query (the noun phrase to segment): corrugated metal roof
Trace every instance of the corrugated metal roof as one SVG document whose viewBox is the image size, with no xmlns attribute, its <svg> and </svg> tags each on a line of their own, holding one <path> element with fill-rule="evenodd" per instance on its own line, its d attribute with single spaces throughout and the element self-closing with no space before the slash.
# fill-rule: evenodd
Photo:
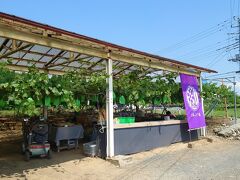
<svg viewBox="0 0 240 180">
<path fill-rule="evenodd" d="M 169 66 L 178 68 L 177 67 L 179 66 L 191 69 L 196 71 L 203 72 L 211 72 L 216 73 L 216 71 L 209 69 L 182 62 L 167 58 L 152 54 L 125 47 L 111 43 L 100 40 L 82 35 L 72 32 L 61 29 L 44 24 L 36 22 L 19 17 L 0 12 L 0 18 L 6 19 L 15 22 L 31 26 L 38 28 L 45 29 L 43 30 L 54 32 L 59 35 L 59 36 L 64 35 L 82 40 L 88 42 L 93 46 L 99 45 L 100 46 L 109 49 L 113 48 L 118 50 L 120 52 L 122 51 L 132 53 L 131 55 L 142 56 L 156 59 L 168 65 Z M 29 58 L 38 59 L 39 59 L 40 63 L 43 62 L 48 62 L 55 56 L 60 53 L 59 57 L 56 57 L 55 57 L 56 61 L 60 59 L 61 58 L 66 58 L 69 56 L 66 51 L 63 57 L 59 49 L 48 47 L 50 48 L 48 48 L 44 46 L 35 45 L 31 48 L 31 52 L 35 52 L 35 55 L 32 54 L 30 55 L 26 48 L 25 51 L 26 55 L 23 57 L 29 60 Z M 9 41 L 6 46 L 4 47 L 8 47 L 10 46 Z M 2 43 L 2 45 L 5 39 L 0 39 Z M 41 53 L 45 53 L 45 56 L 41 55 Z M 57 63 L 61 63 L 65 60 L 60 60 L 62 61 Z M 75 52 L 74 57 L 78 54 L 76 53 Z M 82 67 L 86 67 L 85 63 Z M 60 68 L 55 68 L 58 69 Z"/>
</svg>

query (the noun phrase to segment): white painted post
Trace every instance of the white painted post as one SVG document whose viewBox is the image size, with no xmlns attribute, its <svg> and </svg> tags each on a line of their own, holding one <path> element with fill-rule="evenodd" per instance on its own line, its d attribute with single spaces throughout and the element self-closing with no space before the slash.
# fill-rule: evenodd
<svg viewBox="0 0 240 180">
<path fill-rule="evenodd" d="M 113 83 L 112 66 L 112 59 L 110 59 L 110 54 L 109 52 L 108 56 L 106 69 L 108 77 L 107 79 L 107 83 L 106 100 L 106 114 L 107 126 L 106 130 L 107 134 L 107 157 L 113 157 L 114 155 L 114 131 L 113 114 Z"/>
<path fill-rule="evenodd" d="M 200 74 L 199 81 L 200 91 L 201 93 L 203 89 L 202 86 L 202 79 Z M 206 135 L 206 127 L 202 128 L 201 129 L 201 135 L 205 137 Z M 204 104 L 203 99 L 201 96 L 202 107 L 203 113 L 204 115 L 204 105 L 203 102 Z"/>
</svg>

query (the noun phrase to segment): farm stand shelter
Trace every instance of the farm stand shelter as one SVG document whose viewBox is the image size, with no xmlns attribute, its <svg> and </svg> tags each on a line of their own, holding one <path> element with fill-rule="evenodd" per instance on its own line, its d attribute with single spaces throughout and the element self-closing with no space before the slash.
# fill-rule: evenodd
<svg viewBox="0 0 240 180">
<path fill-rule="evenodd" d="M 181 73 L 193 75 L 200 77 L 201 72 L 206 72 L 211 73 L 216 71 L 188 64 L 174 60 L 147 53 L 124 47 L 78 34 L 18 17 L 0 12 L 0 58 L 1 62 L 6 62 L 8 59 L 12 59 L 12 63 L 7 65 L 9 69 L 17 71 L 28 71 L 28 67 L 34 65 L 41 71 L 51 74 L 61 75 L 70 70 L 85 68 L 92 71 L 100 71 L 106 69 L 107 73 L 109 76 L 107 80 L 108 82 L 106 109 L 107 115 L 107 156 L 114 156 L 114 135 L 113 112 L 113 77 L 132 71 L 141 66 L 148 73 L 162 70 L 165 71 Z"/>
</svg>

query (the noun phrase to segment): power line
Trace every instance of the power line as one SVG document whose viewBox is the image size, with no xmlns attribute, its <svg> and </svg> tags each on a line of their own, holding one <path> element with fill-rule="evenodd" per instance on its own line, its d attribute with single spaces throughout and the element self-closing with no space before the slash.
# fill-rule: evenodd
<svg viewBox="0 0 240 180">
<path fill-rule="evenodd" d="M 238 14 L 238 18 L 239 16 L 239 0 L 238 1 L 238 12 L 237 10 Z"/>
<path fill-rule="evenodd" d="M 231 52 L 233 51 L 228 51 L 230 58 L 233 58 L 233 56 Z M 229 44 L 232 42 L 229 40 L 228 43 Z M 232 28 L 232 23 L 231 26 Z M 229 33 L 228 35 L 230 36 Z M 234 38 L 236 37 L 231 37 Z M 235 40 L 236 40 L 236 39 L 235 38 Z"/>
<path fill-rule="evenodd" d="M 232 26 L 232 16 L 233 18 L 232 9 L 232 0 L 230 0 L 230 14 L 231 24 L 231 28 Z"/>
<path fill-rule="evenodd" d="M 228 54 L 223 52 L 220 54 L 210 62 L 210 63 L 206 66 L 210 68 L 214 66 L 215 64 L 216 66 L 216 63 L 220 62 L 217 60 L 221 59 L 220 60 L 226 56 Z"/>
<path fill-rule="evenodd" d="M 187 58 L 190 59 L 194 59 L 207 56 L 207 57 L 220 53 L 215 50 L 210 50 L 205 52 L 204 52 L 190 56 L 190 57 Z"/>
<path fill-rule="evenodd" d="M 228 72 L 219 74 L 211 75 L 205 78 L 207 78 L 219 76 L 225 75 L 229 74 L 236 73 L 236 71 L 232 71 Z"/>
<path fill-rule="evenodd" d="M 230 38 L 225 39 L 216 43 L 214 43 L 203 48 L 197 49 L 197 50 L 186 53 L 178 58 L 179 59 L 191 59 L 195 61 L 198 59 L 199 59 L 198 62 L 204 60 L 205 58 L 203 57 L 207 57 L 208 59 L 213 56 L 215 56 L 223 51 L 222 53 L 231 51 L 232 50 L 234 46 L 230 47 L 226 47 L 226 49 L 224 49 L 222 48 L 222 44 L 224 44 L 230 39 L 232 41 L 234 37 L 230 37 Z M 216 49 L 220 49 L 221 47 L 222 49 L 217 51 Z M 226 44 L 225 46 L 227 46 Z"/>
<path fill-rule="evenodd" d="M 174 46 L 168 49 L 168 52 L 172 52 L 187 46 L 192 45 L 190 44 L 195 43 L 210 36 L 215 34 L 221 31 L 223 29 L 218 29 L 214 30 L 205 34 L 203 34 L 200 36 L 196 37 L 192 39 L 190 39 L 187 41 L 176 46 Z"/>
<path fill-rule="evenodd" d="M 179 59 L 184 58 L 186 58 L 198 56 L 200 55 L 201 57 L 203 54 L 207 54 L 207 53 L 216 51 L 217 54 L 217 49 L 218 49 L 222 48 L 222 44 L 223 44 L 229 41 L 229 40 L 233 41 L 234 39 L 234 37 L 230 37 L 232 38 L 228 38 L 222 41 L 220 41 L 216 43 L 216 42 L 214 43 L 199 49 L 194 50 L 184 54 L 180 56 L 179 55 Z"/>
<path fill-rule="evenodd" d="M 228 59 L 230 60 L 228 61 L 237 62 L 239 65 L 239 72 L 240 70 L 240 18 L 238 17 L 239 18 L 235 18 L 233 19 L 237 20 L 238 25 L 233 27 L 234 28 L 238 28 L 238 32 L 236 33 L 232 33 L 234 34 L 238 34 L 238 39 L 235 39 L 238 41 L 234 44 L 237 44 L 237 46 L 234 46 L 234 49 L 238 49 L 238 54 L 235 55 L 235 58 Z"/>
<path fill-rule="evenodd" d="M 235 5 L 235 0 L 233 0 L 233 15 L 235 15 L 235 7 L 234 9 Z"/>
<path fill-rule="evenodd" d="M 185 39 L 186 40 L 180 41 L 180 42 L 163 49 L 162 50 L 162 51 L 166 51 L 167 50 L 171 51 L 171 49 L 177 50 L 176 49 L 176 48 L 180 48 L 187 45 L 205 38 L 214 34 L 220 31 L 222 31 L 225 26 L 231 22 L 228 20 L 226 20 L 212 27 L 208 28 L 208 29 L 194 35 L 190 37 Z"/>
<path fill-rule="evenodd" d="M 237 45 L 238 47 L 238 42 L 237 42 L 230 44 L 226 46 L 222 47 L 218 49 L 217 50 L 217 51 L 222 50 L 227 50 L 232 48 L 236 46 Z"/>
</svg>

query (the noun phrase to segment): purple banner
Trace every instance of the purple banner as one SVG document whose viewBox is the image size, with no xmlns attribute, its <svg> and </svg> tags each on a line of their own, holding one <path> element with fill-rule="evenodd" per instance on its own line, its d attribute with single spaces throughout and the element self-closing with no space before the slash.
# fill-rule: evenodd
<svg viewBox="0 0 240 180">
<path fill-rule="evenodd" d="M 206 125 L 205 120 L 205 116 L 203 112 L 202 103 L 198 88 L 198 86 L 197 77 L 195 76 L 183 74 L 180 74 L 181 83 L 182 91 L 184 99 L 184 102 L 189 129 L 195 129 L 203 127 L 207 126 Z"/>
</svg>

